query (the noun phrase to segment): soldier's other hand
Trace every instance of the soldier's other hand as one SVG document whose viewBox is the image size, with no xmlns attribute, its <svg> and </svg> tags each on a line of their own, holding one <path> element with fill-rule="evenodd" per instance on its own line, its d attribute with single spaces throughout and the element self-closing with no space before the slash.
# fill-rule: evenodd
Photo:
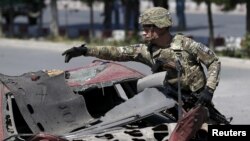
<svg viewBox="0 0 250 141">
<path fill-rule="evenodd" d="M 72 59 L 70 58 L 77 57 L 82 55 L 86 55 L 87 51 L 87 46 L 86 48 L 85 44 L 84 44 L 79 47 L 73 47 L 67 50 L 62 53 L 63 57 L 65 54 L 65 63 L 67 63 Z"/>
<path fill-rule="evenodd" d="M 202 105 L 205 105 L 211 103 L 213 96 L 213 90 L 211 88 L 207 87 L 201 92 L 200 98 L 198 99 L 198 103 Z"/>
</svg>

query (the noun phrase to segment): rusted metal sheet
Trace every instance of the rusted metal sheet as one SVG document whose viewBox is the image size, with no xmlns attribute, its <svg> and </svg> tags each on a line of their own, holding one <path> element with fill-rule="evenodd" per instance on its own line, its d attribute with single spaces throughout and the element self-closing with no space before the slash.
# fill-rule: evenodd
<svg viewBox="0 0 250 141">
<path fill-rule="evenodd" d="M 28 139 L 28 141 L 68 141 L 66 140 L 61 138 L 47 133 L 40 133 L 38 134 L 37 134 L 34 136 Z"/>
<path fill-rule="evenodd" d="M 178 122 L 175 129 L 171 135 L 169 141 L 189 141 L 195 135 L 198 130 L 200 130 L 204 122 L 205 123 L 207 120 L 209 115 L 208 114 L 208 109 L 202 106 L 198 105 L 198 106 L 193 108 L 188 112 L 184 114 L 184 115 Z"/>
</svg>

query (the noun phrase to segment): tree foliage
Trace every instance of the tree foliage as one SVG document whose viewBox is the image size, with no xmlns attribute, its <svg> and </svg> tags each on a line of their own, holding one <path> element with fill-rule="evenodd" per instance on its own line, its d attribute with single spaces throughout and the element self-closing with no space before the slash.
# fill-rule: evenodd
<svg viewBox="0 0 250 141">
<path fill-rule="evenodd" d="M 226 11 L 234 10 L 236 8 L 237 4 L 241 4 L 246 2 L 249 0 L 208 0 L 212 3 L 214 3 L 214 4 L 223 6 L 223 9 L 221 10 Z M 199 4 L 206 1 L 207 0 L 192 0 L 195 2 Z"/>
<path fill-rule="evenodd" d="M 241 43 L 242 48 L 245 56 L 250 57 L 250 35 L 248 32 L 243 39 Z"/>
</svg>

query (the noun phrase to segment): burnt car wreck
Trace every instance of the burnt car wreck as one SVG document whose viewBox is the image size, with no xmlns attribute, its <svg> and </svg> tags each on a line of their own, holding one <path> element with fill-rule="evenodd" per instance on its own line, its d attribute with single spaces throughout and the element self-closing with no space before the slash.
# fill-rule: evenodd
<svg viewBox="0 0 250 141">
<path fill-rule="evenodd" d="M 59 140 L 81 141 L 88 140 L 108 140 L 117 137 L 124 140 L 142 139 L 149 140 L 167 140 L 173 130 L 169 128 L 174 128 L 178 119 L 175 113 L 177 113 L 177 103 L 175 99 L 167 94 L 166 89 L 157 86 L 149 87 L 147 83 L 154 81 L 142 74 L 134 70 L 115 63 L 97 60 L 87 66 L 65 71 L 39 71 L 26 73 L 20 76 L 7 76 L 0 73 L 0 111 L 1 116 L 0 121 L 0 140 L 20 140 L 39 141 L 45 139 L 50 141 Z M 205 140 L 205 129 L 200 135 L 196 135 L 196 140 Z M 221 115 L 222 120 L 227 120 Z M 162 80 L 162 74 L 158 74 Z"/>
</svg>

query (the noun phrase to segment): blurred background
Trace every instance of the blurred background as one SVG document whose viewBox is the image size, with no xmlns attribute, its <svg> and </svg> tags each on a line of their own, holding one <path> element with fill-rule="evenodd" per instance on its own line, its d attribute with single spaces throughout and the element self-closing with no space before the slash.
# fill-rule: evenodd
<svg viewBox="0 0 250 141">
<path fill-rule="evenodd" d="M 138 23 L 138 18 L 141 12 L 148 8 L 155 6 L 160 6 L 169 9 L 172 15 L 174 24 L 172 30 L 173 34 L 180 32 L 205 44 L 214 50 L 215 49 L 224 55 L 236 57 L 249 57 L 250 53 L 249 49 L 250 39 L 247 33 L 250 32 L 250 17 L 249 9 L 250 1 L 246 0 L 159 0 L 0 0 L 0 36 L 7 38 L 33 39 L 46 40 L 81 40 L 90 43 L 101 43 L 105 41 L 113 41 L 122 43 L 124 41 L 127 43 L 140 41 L 141 33 L 140 26 Z"/>
<path fill-rule="evenodd" d="M 221 71 L 221 80 L 213 99 L 215 106 L 224 114 L 228 117 L 234 116 L 233 124 L 249 124 L 250 118 L 249 88 L 250 82 L 250 34 L 250 6 L 250 0 L 0 0 L 0 73 L 8 75 L 20 75 L 24 73 L 32 71 L 58 69 L 66 70 L 85 65 L 97 59 L 93 57 L 81 57 L 73 59 L 68 63 L 64 63 L 64 57 L 60 54 L 65 50 L 74 46 L 78 46 L 85 42 L 88 45 L 126 45 L 142 42 L 141 37 L 141 28 L 138 24 L 138 17 L 142 11 L 154 6 L 161 6 L 170 10 L 173 20 L 173 26 L 171 30 L 172 34 L 182 33 L 208 46 L 215 51 L 219 56 L 222 64 Z M 145 74 L 151 74 L 150 68 L 140 63 L 132 62 L 120 62 L 122 64 L 137 70 Z"/>
</svg>

